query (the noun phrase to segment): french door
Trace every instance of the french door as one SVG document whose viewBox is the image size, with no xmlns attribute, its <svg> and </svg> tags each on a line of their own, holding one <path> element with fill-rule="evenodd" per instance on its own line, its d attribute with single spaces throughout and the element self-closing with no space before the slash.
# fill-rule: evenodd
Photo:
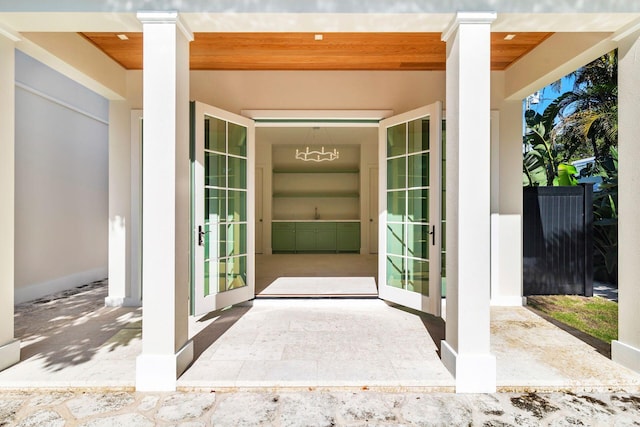
<svg viewBox="0 0 640 427">
<path fill-rule="evenodd" d="M 255 294 L 255 258 L 254 254 L 255 230 L 254 216 L 255 182 L 255 126 L 252 120 L 196 101 L 192 106 L 192 137 L 194 141 L 193 198 L 192 210 L 193 214 L 193 314 L 198 315 L 252 299 Z"/>
<path fill-rule="evenodd" d="M 441 170 L 442 106 L 440 102 L 380 121 L 379 134 L 379 292 L 380 298 L 435 315 L 440 317 L 441 305 L 441 238 L 440 234 L 441 196 Z"/>
</svg>

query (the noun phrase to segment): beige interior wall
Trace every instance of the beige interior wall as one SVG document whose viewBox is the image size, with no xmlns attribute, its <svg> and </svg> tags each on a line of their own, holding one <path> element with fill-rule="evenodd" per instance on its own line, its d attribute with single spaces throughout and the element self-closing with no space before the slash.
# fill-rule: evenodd
<svg viewBox="0 0 640 427">
<path fill-rule="evenodd" d="M 307 110 L 330 109 L 391 109 L 396 114 L 436 102 L 445 100 L 445 73 L 440 71 L 427 72 L 421 71 L 190 71 L 190 99 L 212 105 L 239 114 L 245 109 L 294 109 Z M 137 70 L 127 71 L 127 99 L 134 109 L 142 107 L 142 72 Z"/>
<path fill-rule="evenodd" d="M 391 109 L 396 113 L 407 111 L 445 98 L 444 72 L 429 72 L 405 71 L 399 72 L 325 71 L 191 71 L 191 99 L 210 104 L 237 113 L 244 109 Z"/>
</svg>

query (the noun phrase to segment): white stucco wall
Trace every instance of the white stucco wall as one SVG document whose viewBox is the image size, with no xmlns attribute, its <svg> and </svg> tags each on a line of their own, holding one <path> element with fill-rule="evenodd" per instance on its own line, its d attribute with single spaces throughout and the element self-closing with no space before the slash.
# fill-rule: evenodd
<svg viewBox="0 0 640 427">
<path fill-rule="evenodd" d="M 16 51 L 16 166 L 15 281 L 15 301 L 20 302 L 107 277 L 108 151 L 108 101 L 20 52 Z"/>
</svg>

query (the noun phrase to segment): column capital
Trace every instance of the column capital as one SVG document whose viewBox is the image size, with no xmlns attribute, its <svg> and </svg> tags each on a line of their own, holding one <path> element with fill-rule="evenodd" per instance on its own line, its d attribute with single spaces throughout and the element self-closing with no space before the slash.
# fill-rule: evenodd
<svg viewBox="0 0 640 427">
<path fill-rule="evenodd" d="M 144 25 L 149 24 L 175 24 L 181 31 L 187 39 L 190 42 L 194 40 L 194 35 L 180 17 L 179 13 L 176 11 L 139 11 L 136 15 L 137 19 Z"/>
<path fill-rule="evenodd" d="M 497 12 L 457 12 L 456 15 L 449 25 L 442 34 L 441 40 L 447 42 L 456 32 L 460 25 L 465 24 L 491 24 L 497 17 Z"/>
</svg>

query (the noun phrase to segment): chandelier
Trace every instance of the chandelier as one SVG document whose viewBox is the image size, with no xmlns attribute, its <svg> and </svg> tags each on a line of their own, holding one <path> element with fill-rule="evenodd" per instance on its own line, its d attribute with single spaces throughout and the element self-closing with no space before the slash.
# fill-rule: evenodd
<svg viewBox="0 0 640 427">
<path fill-rule="evenodd" d="M 320 162 L 325 161 L 333 161 L 339 158 L 339 152 L 334 147 L 333 151 L 326 151 L 323 146 L 320 151 L 315 150 L 311 150 L 307 146 L 305 151 L 301 151 L 296 148 L 296 153 L 295 158 L 304 161 Z"/>
<path fill-rule="evenodd" d="M 295 158 L 307 162 L 314 162 L 333 161 L 339 159 L 339 151 L 335 148 L 331 151 L 326 151 L 324 146 L 321 147 L 321 150 L 311 150 L 308 144 L 304 151 L 297 149 L 296 150 Z M 315 142 L 318 133 L 319 127 L 313 127 L 312 129 L 311 142 Z M 327 133 L 327 136 L 330 140 L 329 134 L 325 128 L 325 133 Z"/>
</svg>

